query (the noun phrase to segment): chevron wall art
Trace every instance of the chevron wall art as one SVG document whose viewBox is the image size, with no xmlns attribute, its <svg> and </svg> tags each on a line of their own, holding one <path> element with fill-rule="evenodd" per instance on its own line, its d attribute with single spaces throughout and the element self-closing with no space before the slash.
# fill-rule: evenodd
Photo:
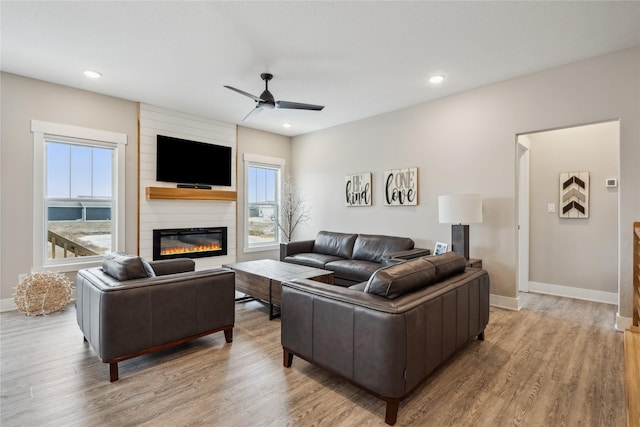
<svg viewBox="0 0 640 427">
<path fill-rule="evenodd" d="M 560 174 L 560 204 L 559 214 L 560 218 L 589 218 L 589 172 L 569 172 Z"/>
</svg>

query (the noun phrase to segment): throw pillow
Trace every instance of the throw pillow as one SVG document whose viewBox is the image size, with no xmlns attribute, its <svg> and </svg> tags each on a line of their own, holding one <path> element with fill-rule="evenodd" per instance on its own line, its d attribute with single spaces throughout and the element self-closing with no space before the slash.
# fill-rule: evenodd
<svg viewBox="0 0 640 427">
<path fill-rule="evenodd" d="M 147 277 L 157 277 L 153 268 L 147 260 L 141 257 L 140 256 L 140 260 L 146 273 L 147 273 Z"/>
<path fill-rule="evenodd" d="M 119 281 L 123 281 L 142 278 L 151 277 L 143 264 L 142 258 L 122 252 L 114 252 L 104 256 L 103 259 L 102 268 L 105 273 Z M 153 272 L 153 270 L 149 264 L 148 268 Z"/>
<path fill-rule="evenodd" d="M 409 261 L 382 268 L 376 271 L 370 278 L 363 292 L 372 293 L 390 299 L 394 299 L 403 295 L 436 283 L 436 267 L 424 258 L 418 258 Z"/>
</svg>

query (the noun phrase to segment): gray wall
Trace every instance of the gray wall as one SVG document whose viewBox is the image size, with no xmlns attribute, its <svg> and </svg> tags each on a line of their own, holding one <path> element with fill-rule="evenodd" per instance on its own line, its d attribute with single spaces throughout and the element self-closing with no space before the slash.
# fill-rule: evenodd
<svg viewBox="0 0 640 427">
<path fill-rule="evenodd" d="M 284 170 L 284 177 L 290 172 L 291 152 L 291 138 L 287 136 L 278 135 L 241 126 L 237 126 L 237 190 L 238 194 L 237 209 L 237 262 L 267 258 L 279 260 L 279 250 L 251 252 L 244 252 L 245 213 L 245 202 L 244 167 L 243 158 L 245 153 L 285 159 L 286 163 Z"/>
<path fill-rule="evenodd" d="M 507 298 L 506 303 L 512 306 L 516 296 L 516 135 L 524 133 L 620 118 L 620 226 L 619 239 L 620 315 L 631 317 L 632 263 L 632 223 L 640 213 L 640 180 L 638 164 L 640 157 L 640 47 L 630 49 L 541 72 L 455 95 L 429 103 L 293 138 L 292 163 L 297 183 L 310 195 L 313 214 L 309 229 L 301 229 L 297 238 L 312 237 L 318 229 L 396 234 L 414 238 L 420 246 L 433 247 L 435 241 L 450 241 L 450 226 L 438 223 L 437 195 L 453 193 L 480 193 L 484 199 L 484 223 L 471 225 L 471 256 L 481 258 L 492 276 L 491 294 Z M 382 203 L 382 174 L 384 169 L 419 167 L 419 205 L 415 207 L 385 207 Z M 345 173 L 373 172 L 373 207 L 344 207 L 342 187 Z"/>
<path fill-rule="evenodd" d="M 618 188 L 605 188 L 605 178 L 618 178 L 619 123 L 615 121 L 527 135 L 530 143 L 530 281 L 544 284 L 565 286 L 606 292 L 617 293 L 618 257 Z M 588 171 L 590 180 L 590 207 L 589 218 L 569 219 L 559 217 L 559 176 L 561 172 L 577 172 Z M 547 213 L 547 203 L 555 203 L 556 213 Z"/>
<path fill-rule="evenodd" d="M 631 317 L 632 263 L 632 224 L 640 212 L 640 72 L 640 46 L 463 93 L 421 105 L 294 138 L 287 167 L 308 197 L 312 210 L 311 223 L 298 229 L 296 238 L 313 237 L 318 229 L 396 234 L 413 237 L 419 246 L 432 248 L 436 241 L 450 241 L 450 225 L 437 223 L 437 198 L 439 194 L 478 192 L 484 197 L 484 223 L 471 225 L 471 255 L 482 259 L 492 278 L 492 294 L 508 299 L 516 299 L 515 186 L 516 135 L 611 119 L 620 119 L 619 299 L 621 315 Z M 10 298 L 20 273 L 29 272 L 32 264 L 32 146 L 29 121 L 34 119 L 109 130 L 128 134 L 127 161 L 127 251 L 137 251 L 137 144 L 136 103 L 2 73 L 2 114 L 0 244 L 1 270 L 0 299 Z M 415 207 L 386 207 L 382 205 L 382 174 L 385 169 L 419 167 L 419 205 Z M 343 193 L 344 175 L 358 172 L 373 172 L 373 207 L 344 207 Z M 244 139 L 242 127 L 238 129 L 238 160 L 244 151 L 273 156 L 286 156 L 287 138 L 274 137 L 276 147 L 261 147 L 259 134 Z M 16 251 L 15 242 L 26 242 Z M 255 131 L 246 128 L 247 136 Z"/>
<path fill-rule="evenodd" d="M 0 228 L 0 299 L 11 299 L 20 274 L 30 273 L 33 263 L 32 237 L 34 228 L 32 223 L 33 201 L 33 145 L 30 123 L 32 119 L 124 133 L 128 135 L 128 144 L 126 148 L 126 233 L 125 250 L 136 253 L 137 249 L 137 104 L 132 102 L 2 72 L 0 76 L 1 101 L 1 141 L 0 162 L 1 168 L 0 197 L 1 217 Z"/>
</svg>

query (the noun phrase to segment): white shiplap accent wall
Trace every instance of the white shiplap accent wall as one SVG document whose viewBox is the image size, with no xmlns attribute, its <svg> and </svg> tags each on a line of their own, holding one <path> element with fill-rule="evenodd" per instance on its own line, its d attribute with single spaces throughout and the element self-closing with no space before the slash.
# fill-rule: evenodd
<svg viewBox="0 0 640 427">
<path fill-rule="evenodd" d="M 237 138 L 236 125 L 176 112 L 140 103 L 139 124 L 140 128 L 139 181 L 140 188 L 139 213 L 139 252 L 142 257 L 152 259 L 153 229 L 227 226 L 228 255 L 195 259 L 197 270 L 222 266 L 227 263 L 234 263 L 236 258 L 236 202 L 218 201 L 160 200 L 147 200 L 145 196 L 145 187 L 170 187 L 175 188 L 176 184 L 156 181 L 156 138 L 158 134 L 232 147 L 232 187 L 212 187 L 217 190 L 227 190 L 236 191 Z"/>
</svg>

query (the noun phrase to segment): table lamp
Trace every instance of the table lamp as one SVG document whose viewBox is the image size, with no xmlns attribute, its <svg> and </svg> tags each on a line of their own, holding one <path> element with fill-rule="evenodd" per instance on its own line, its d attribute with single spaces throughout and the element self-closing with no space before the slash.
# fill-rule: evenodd
<svg viewBox="0 0 640 427">
<path fill-rule="evenodd" d="M 482 199 L 480 195 L 476 194 L 464 194 L 462 195 L 440 195 L 438 198 L 439 206 L 439 223 L 447 223 L 452 224 L 451 241 L 453 251 L 462 255 L 469 260 L 469 223 L 482 223 L 483 219 L 482 214 Z"/>
</svg>

